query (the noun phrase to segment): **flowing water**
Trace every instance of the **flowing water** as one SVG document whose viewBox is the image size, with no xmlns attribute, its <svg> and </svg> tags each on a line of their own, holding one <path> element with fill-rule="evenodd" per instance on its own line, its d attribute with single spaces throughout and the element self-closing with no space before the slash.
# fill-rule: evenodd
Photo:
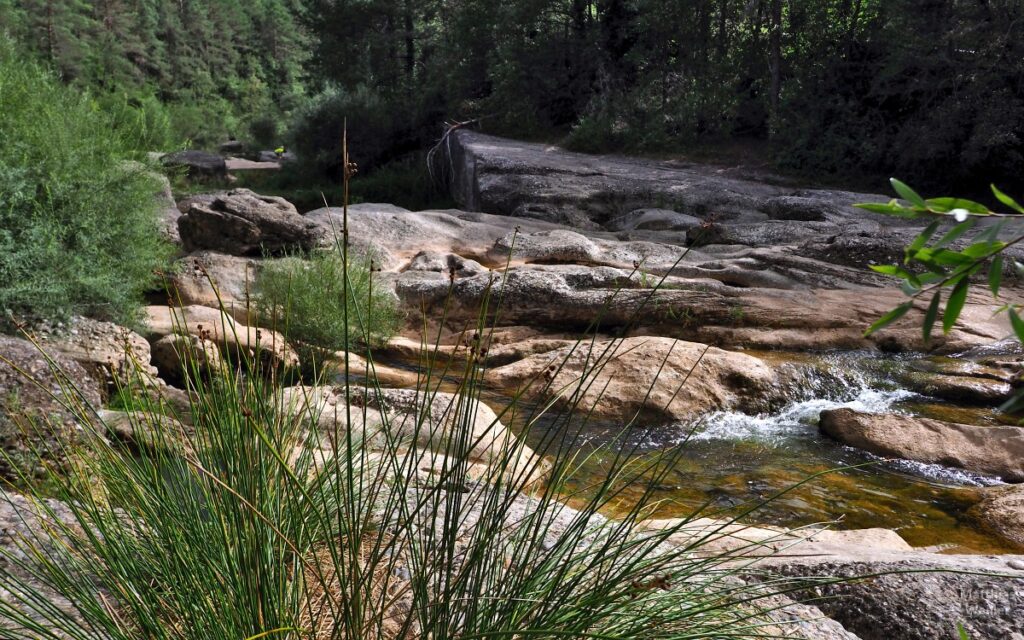
<svg viewBox="0 0 1024 640">
<path fill-rule="evenodd" d="M 655 497 L 665 501 L 657 514 L 662 517 L 683 516 L 706 504 L 709 515 L 730 515 L 771 499 L 747 518 L 750 522 L 791 526 L 833 522 L 839 528 L 881 527 L 895 529 L 913 546 L 941 546 L 951 551 L 991 553 L 1010 550 L 996 539 L 977 529 L 966 512 L 978 500 L 978 487 L 997 484 L 998 480 L 950 468 L 906 461 L 888 462 L 836 442 L 818 433 L 817 421 L 822 410 L 846 407 L 871 413 L 896 412 L 949 418 L 947 414 L 969 412 L 975 422 L 993 421 L 990 411 L 958 408 L 900 389 L 889 374 L 905 364 L 894 358 L 880 358 L 874 354 L 848 353 L 816 358 L 802 382 L 788 391 L 791 400 L 773 412 L 755 416 L 734 412 L 714 412 L 695 424 L 648 425 L 622 435 L 621 425 L 588 422 L 583 435 L 591 451 L 613 442 L 639 456 L 669 450 L 676 452 L 670 473 L 658 484 Z M 612 454 L 606 451 L 589 460 L 577 486 L 604 474 Z M 535 447 L 560 426 L 541 420 L 524 437 Z M 810 357 L 805 355 L 756 354 L 798 366 Z M 825 473 L 812 481 L 786 492 L 812 475 Z M 635 486 L 632 491 L 638 496 L 643 487 Z"/>
</svg>

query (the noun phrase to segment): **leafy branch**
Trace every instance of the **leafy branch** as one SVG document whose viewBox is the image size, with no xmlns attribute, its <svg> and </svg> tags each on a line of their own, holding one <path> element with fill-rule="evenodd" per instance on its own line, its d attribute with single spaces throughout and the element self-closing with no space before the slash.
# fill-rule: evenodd
<svg viewBox="0 0 1024 640">
<path fill-rule="evenodd" d="M 902 279 L 901 288 L 909 299 L 885 314 L 869 327 L 865 335 L 871 335 L 902 317 L 912 308 L 916 300 L 930 297 L 922 327 L 924 341 L 929 343 L 934 326 L 939 319 L 944 290 L 950 290 L 941 317 L 943 333 L 948 334 L 961 314 L 967 298 L 972 278 L 987 269 L 987 285 L 994 298 L 999 299 L 1005 266 L 1008 259 L 1018 277 L 1024 277 L 1024 264 L 1006 255 L 1006 250 L 1024 241 L 1024 231 L 1017 223 L 1024 220 L 1024 206 L 991 184 L 991 188 L 996 199 L 1011 211 L 1007 212 L 994 211 L 985 205 L 968 199 L 948 197 L 925 199 L 905 183 L 893 178 L 891 183 L 899 198 L 885 203 L 868 203 L 854 205 L 867 211 L 907 219 L 932 219 L 905 249 L 902 264 L 871 266 L 875 272 Z M 996 311 L 1008 314 L 1014 333 L 1019 341 L 1024 342 L 1024 321 L 1021 317 L 1021 304 L 1006 303 Z M 951 247 L 986 218 L 995 220 L 979 232 L 967 246 L 959 250 Z M 1006 410 L 1024 409 L 1024 395 L 1019 394 L 1002 408 Z M 933 241 L 943 223 L 953 219 L 957 224 Z"/>
</svg>

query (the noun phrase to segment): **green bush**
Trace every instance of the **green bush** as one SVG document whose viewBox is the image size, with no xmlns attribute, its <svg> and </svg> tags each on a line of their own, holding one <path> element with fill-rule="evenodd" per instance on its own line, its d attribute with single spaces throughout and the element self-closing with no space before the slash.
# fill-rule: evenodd
<svg viewBox="0 0 1024 640">
<path fill-rule="evenodd" d="M 291 341 L 297 341 L 316 349 L 330 352 L 347 349 L 351 343 L 378 344 L 387 340 L 398 330 L 401 318 L 392 294 L 379 283 L 373 281 L 372 258 L 350 254 L 348 273 L 348 288 L 344 283 L 344 261 L 337 250 L 314 253 L 308 260 L 295 256 L 267 262 L 256 282 L 257 306 L 261 317 L 271 319 L 277 328 Z"/>
<path fill-rule="evenodd" d="M 135 317 L 144 291 L 154 282 L 154 270 L 165 263 L 169 251 L 159 232 L 155 195 L 159 189 L 158 179 L 141 163 L 128 162 L 136 148 L 132 128 L 116 127 L 116 118 L 101 110 L 94 101 L 63 86 L 46 70 L 16 54 L 9 42 L 0 38 L 0 137 L 4 147 L 0 159 L 0 313 L 5 323 L 10 317 L 58 319 L 76 313 L 129 322 Z"/>
</svg>

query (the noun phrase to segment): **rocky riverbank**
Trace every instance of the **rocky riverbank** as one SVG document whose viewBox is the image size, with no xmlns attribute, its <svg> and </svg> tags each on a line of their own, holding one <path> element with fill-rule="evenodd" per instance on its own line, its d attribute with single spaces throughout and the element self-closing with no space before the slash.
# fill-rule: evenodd
<svg viewBox="0 0 1024 640">
<path fill-rule="evenodd" d="M 791 187 L 784 180 L 741 169 L 573 154 L 554 148 L 457 131 L 434 172 L 446 177 L 463 210 L 411 212 L 385 203 L 349 206 L 346 229 L 353 248 L 373 255 L 378 286 L 390 288 L 407 317 L 407 331 L 374 354 L 388 405 L 364 407 L 367 421 L 378 411 L 413 412 L 422 326 L 437 334 L 439 357 L 461 363 L 470 349 L 487 365 L 488 404 L 476 423 L 501 427 L 496 440 L 513 431 L 531 445 L 544 433 L 495 418 L 512 396 L 567 407 L 593 418 L 595 433 L 632 425 L 648 451 L 682 443 L 693 450 L 663 496 L 691 507 L 708 500 L 723 508 L 771 494 L 802 477 L 848 462 L 895 458 L 931 467 L 881 466 L 879 471 L 838 474 L 823 479 L 823 492 L 782 498 L 777 508 L 804 520 L 863 523 L 890 511 L 886 549 L 864 533 L 816 539 L 766 562 L 771 570 L 793 575 L 845 575 L 922 569 L 1014 574 L 1012 581 L 969 575 L 886 576 L 844 587 L 808 584 L 809 594 L 849 596 L 821 608 L 838 622 L 806 628 L 805 638 L 915 638 L 947 636 L 959 620 L 977 638 L 1024 635 L 1020 615 L 1024 558 L 1010 555 L 965 556 L 935 553 L 951 542 L 958 552 L 1024 549 L 1024 506 L 1019 489 L 1021 428 L 993 409 L 1022 385 L 1020 348 L 1003 341 L 1011 332 L 987 295 L 971 295 L 954 330 L 924 345 L 915 312 L 867 339 L 863 329 L 903 299 L 901 293 L 866 267 L 898 259 L 915 228 L 850 206 L 882 196 Z M 166 202 L 168 236 L 180 246 L 179 268 L 170 273 L 171 304 L 149 306 L 140 332 L 86 319 L 41 331 L 41 343 L 73 377 L 91 405 L 110 401 L 118 382 L 144 374 L 149 391 L 188 411 L 178 347 L 186 340 L 212 365 L 243 348 L 273 367 L 299 369 L 299 353 L 284 337 L 251 319 L 254 276 L 278 255 L 332 245 L 344 223 L 340 208 L 301 212 L 285 200 L 238 189 Z M 19 382 L 14 367 L 27 368 L 59 390 L 32 344 L 6 336 L 1 342 L 0 394 L 4 412 L 60 413 L 51 400 Z M 67 432 L 39 434 L 40 442 L 25 443 L 3 423 L 4 449 L 23 452 L 33 445 L 59 459 L 61 442 L 77 429 L 73 416 L 62 416 Z M 973 532 L 962 540 L 932 540 L 915 551 L 904 539 L 942 519 Z M 494 331 L 465 343 L 484 304 Z M 325 388 L 297 395 L 337 407 L 338 394 Z M 1010 282 L 1002 295 L 1018 299 L 1024 289 Z M 752 521 L 773 525 L 770 505 Z M 483 446 L 472 461 L 486 467 L 489 449 Z M 876 503 L 861 515 L 855 495 Z M 758 529 L 786 537 L 784 527 Z M 990 546 L 970 547 L 987 536 Z"/>
</svg>

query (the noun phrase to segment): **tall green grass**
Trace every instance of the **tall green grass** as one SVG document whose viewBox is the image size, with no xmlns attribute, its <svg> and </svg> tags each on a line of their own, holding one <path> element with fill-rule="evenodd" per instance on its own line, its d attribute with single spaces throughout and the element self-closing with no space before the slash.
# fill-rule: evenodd
<svg viewBox="0 0 1024 640">
<path fill-rule="evenodd" d="M 649 531 L 640 525 L 653 507 L 649 490 L 624 508 L 624 491 L 639 484 L 653 489 L 671 468 L 671 456 L 635 459 L 627 449 L 595 452 L 613 458 L 606 478 L 573 494 L 567 484 L 586 461 L 574 455 L 581 443 L 573 437 L 546 440 L 533 455 L 498 423 L 475 425 L 484 366 L 475 354 L 457 373 L 461 381 L 452 397 L 431 390 L 432 376 L 457 372 L 426 371 L 413 405 L 400 413 L 372 409 L 388 405 L 388 394 L 377 387 L 337 389 L 336 395 L 349 400 L 333 407 L 316 401 L 324 387 L 304 387 L 281 393 L 274 372 L 242 354 L 235 366 L 226 364 L 210 379 L 195 367 L 186 377 L 192 400 L 189 414 L 173 425 L 161 417 L 174 412 L 145 394 L 128 395 L 136 449 L 106 442 L 103 422 L 84 405 L 75 408 L 93 432 L 71 477 L 54 476 L 58 498 L 72 510 L 63 521 L 52 503 L 35 503 L 47 525 L 16 545 L 25 553 L 0 552 L 18 570 L 3 573 L 2 585 L 12 595 L 0 602 L 0 626 L 10 638 L 492 638 L 709 638 L 761 636 L 766 620 L 758 602 L 781 585 L 747 586 L 736 577 L 750 563 L 740 551 L 700 553 L 702 547 L 719 536 L 709 532 L 680 547 L 665 543 L 688 526 L 685 520 L 667 530 Z M 514 401 L 499 419 L 523 410 L 530 425 L 546 410 Z M 567 422 L 586 420 L 579 412 L 555 416 Z M 56 608 L 48 592 L 58 593 L 70 604 Z"/>
</svg>

